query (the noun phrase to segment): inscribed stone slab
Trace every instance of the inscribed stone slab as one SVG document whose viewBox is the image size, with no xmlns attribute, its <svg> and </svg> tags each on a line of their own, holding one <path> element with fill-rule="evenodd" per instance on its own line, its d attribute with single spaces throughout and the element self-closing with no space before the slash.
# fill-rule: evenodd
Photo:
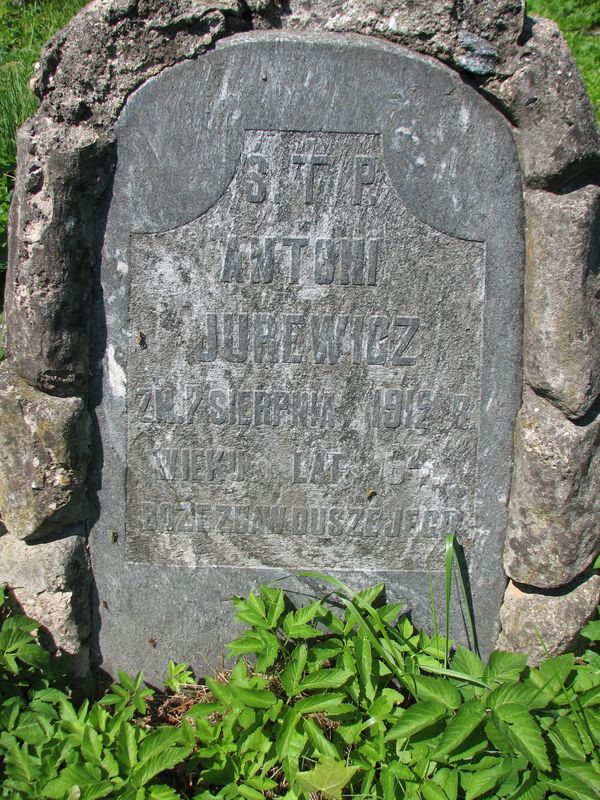
<svg viewBox="0 0 600 800">
<path fill-rule="evenodd" d="M 499 114 L 448 70 L 404 49 L 355 37 L 255 34 L 238 36 L 197 61 L 179 64 L 146 83 L 127 103 L 118 126 L 119 161 L 107 226 L 97 329 L 107 329 L 103 395 L 98 414 L 104 456 L 99 520 L 91 545 L 102 613 L 98 641 L 107 669 L 146 656 L 146 671 L 160 673 L 167 657 L 213 665 L 230 634 L 228 597 L 299 568 L 334 572 L 358 586 L 386 579 L 390 595 L 407 598 L 418 621 L 426 622 L 428 574 L 439 591 L 446 533 L 457 532 L 469 561 L 476 614 L 485 648 L 493 642 L 504 585 L 501 558 L 512 451 L 512 431 L 520 393 L 522 218 L 518 163 L 510 129 Z M 294 579 L 299 592 L 314 588 L 309 580 Z"/>
</svg>

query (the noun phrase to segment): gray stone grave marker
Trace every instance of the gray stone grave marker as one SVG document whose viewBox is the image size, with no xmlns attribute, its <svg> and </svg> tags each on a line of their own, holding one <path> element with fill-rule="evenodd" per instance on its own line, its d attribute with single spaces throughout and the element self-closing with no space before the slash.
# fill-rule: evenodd
<svg viewBox="0 0 600 800">
<path fill-rule="evenodd" d="M 91 538 L 94 579 L 103 604 L 98 622 L 99 643 L 106 669 L 143 667 L 150 677 L 163 672 L 165 655 L 204 667 L 215 663 L 231 633 L 230 596 L 299 570 L 314 569 L 337 575 L 357 587 L 385 579 L 389 595 L 406 599 L 419 623 L 429 620 L 429 580 L 440 603 L 445 535 L 457 532 L 470 565 L 475 612 L 484 649 L 493 643 L 505 580 L 501 559 L 511 468 L 513 428 L 521 394 L 523 222 L 519 165 L 512 133 L 502 116 L 446 67 L 396 46 L 358 37 L 311 34 L 254 33 L 237 36 L 197 60 L 168 68 L 129 97 L 117 124 L 118 161 L 104 243 L 102 293 L 95 320 L 96 331 L 106 331 L 104 381 L 98 414 L 102 445 L 101 514 Z M 303 597 L 315 590 L 315 581 L 296 577 L 286 582 Z"/>
</svg>

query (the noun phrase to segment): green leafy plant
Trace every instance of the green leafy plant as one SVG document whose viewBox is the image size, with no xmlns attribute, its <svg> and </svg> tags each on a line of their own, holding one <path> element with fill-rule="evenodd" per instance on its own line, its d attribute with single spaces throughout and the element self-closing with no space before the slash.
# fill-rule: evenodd
<svg viewBox="0 0 600 800">
<path fill-rule="evenodd" d="M 168 666 L 168 675 L 164 682 L 164 687 L 174 693 L 178 693 L 185 688 L 183 687 L 196 686 L 192 671 L 188 668 L 186 664 L 177 663 L 170 659 Z"/>
<path fill-rule="evenodd" d="M 453 644 L 445 637 L 416 630 L 397 603 L 386 603 L 382 584 L 354 593 L 336 578 L 309 573 L 332 586 L 330 594 L 297 609 L 278 587 L 266 586 L 244 598 L 234 598 L 237 619 L 248 627 L 228 648 L 236 662 L 231 671 L 206 680 L 204 686 L 196 686 L 186 665 L 169 663 L 170 696 L 146 688 L 141 673 L 132 678 L 123 673 L 100 702 L 75 705 L 71 699 L 60 660 L 52 659 L 39 644 L 35 622 L 6 611 L 4 599 L 0 644 L 0 796 L 11 800 L 121 798 L 136 800 L 287 798 L 293 800 L 357 798 L 423 800 L 563 800 L 587 800 L 600 794 L 600 656 L 598 652 L 599 622 L 588 623 L 581 632 L 589 646 L 580 657 L 570 654 L 547 659 L 539 668 L 528 668 L 525 656 L 494 651 L 486 665 L 476 652 Z"/>
</svg>

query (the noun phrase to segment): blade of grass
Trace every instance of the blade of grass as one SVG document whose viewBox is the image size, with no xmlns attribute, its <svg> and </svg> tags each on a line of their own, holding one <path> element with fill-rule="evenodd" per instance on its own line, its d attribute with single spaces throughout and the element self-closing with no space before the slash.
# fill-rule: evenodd
<svg viewBox="0 0 600 800">
<path fill-rule="evenodd" d="M 444 667 L 448 668 L 449 644 L 450 612 L 452 581 L 452 577 L 454 561 L 454 535 L 451 534 L 446 536 L 445 555 L 444 561 L 445 565 L 445 635 L 444 658 Z"/>
</svg>

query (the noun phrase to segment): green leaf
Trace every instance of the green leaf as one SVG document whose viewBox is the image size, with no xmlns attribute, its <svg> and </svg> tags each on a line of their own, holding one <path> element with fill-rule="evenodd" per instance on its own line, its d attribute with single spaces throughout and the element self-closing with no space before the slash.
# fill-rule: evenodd
<svg viewBox="0 0 600 800">
<path fill-rule="evenodd" d="M 477 699 L 471 699 L 463 704 L 455 716 L 450 719 L 431 758 L 440 761 L 464 743 L 486 717 L 486 705 L 484 701 Z"/>
<path fill-rule="evenodd" d="M 465 796 L 465 800 L 474 800 L 490 792 L 498 786 L 508 776 L 512 769 L 512 764 L 509 758 L 498 762 L 496 766 L 486 769 L 479 769 L 475 772 L 471 773 L 462 773 L 461 778 L 461 782 L 466 791 Z"/>
<path fill-rule="evenodd" d="M 373 665 L 372 649 L 369 640 L 361 629 L 353 639 L 355 657 L 359 679 L 361 693 L 368 701 L 372 701 L 375 696 L 375 688 L 372 681 Z"/>
<path fill-rule="evenodd" d="M 298 700 L 295 704 L 294 708 L 298 714 L 323 713 L 336 716 L 356 712 L 356 707 L 346 702 L 346 695 L 339 693 L 322 693 Z"/>
<path fill-rule="evenodd" d="M 580 769 L 576 770 L 561 770 L 560 780 L 548 779 L 548 787 L 552 790 L 558 792 L 563 796 L 575 800 L 590 800 L 594 797 L 598 797 L 600 792 L 597 773 L 595 785 L 585 778 L 582 771 L 586 764 L 580 764 Z"/>
<path fill-rule="evenodd" d="M 490 680 L 495 680 L 499 682 L 508 681 L 515 681 L 519 679 L 526 666 L 527 660 L 527 656 L 523 654 L 510 653 L 501 651 L 495 651 L 491 655 L 485 668 L 483 678 Z"/>
<path fill-rule="evenodd" d="M 172 747 L 153 754 L 137 765 L 135 769 L 131 772 L 130 779 L 133 785 L 139 787 L 143 786 L 163 771 L 172 769 L 183 761 L 184 758 L 188 756 L 191 751 L 191 747 L 179 746 L 181 747 Z"/>
<path fill-rule="evenodd" d="M 231 687 L 216 680 L 210 678 L 206 678 L 205 681 L 212 694 L 220 701 L 224 704 L 234 706 L 236 703 L 232 693 Z"/>
<path fill-rule="evenodd" d="M 600 773 L 598 770 L 599 766 L 597 762 L 583 763 L 578 759 L 561 759 L 560 765 L 562 777 L 574 776 L 589 786 L 590 795 L 600 797 Z"/>
<path fill-rule="evenodd" d="M 297 687 L 301 679 L 307 658 L 308 648 L 303 642 L 295 648 L 289 662 L 279 676 L 281 684 L 289 698 L 297 693 Z"/>
<path fill-rule="evenodd" d="M 259 629 L 267 629 L 270 627 L 266 617 L 266 609 L 263 600 L 251 592 L 246 599 L 236 597 L 232 598 L 232 603 L 237 610 L 236 617 L 239 621 Z"/>
<path fill-rule="evenodd" d="M 256 661 L 256 670 L 259 672 L 265 672 L 276 663 L 279 656 L 280 648 L 279 640 L 275 634 L 271 633 L 264 633 L 264 643 Z"/>
<path fill-rule="evenodd" d="M 326 661 L 332 661 L 340 654 L 344 647 L 343 641 L 338 638 L 331 638 L 324 641 L 313 643 L 309 649 L 307 661 L 312 664 L 320 664 Z"/>
<path fill-rule="evenodd" d="M 580 736 L 576 725 L 569 717 L 565 716 L 556 720 L 548 732 L 549 737 L 551 738 L 556 749 L 559 757 L 577 758 L 585 762 L 587 753 Z"/>
<path fill-rule="evenodd" d="M 532 709 L 537 708 L 544 707 L 546 703 L 544 698 L 537 688 L 533 684 L 518 682 L 507 682 L 500 685 L 490 692 L 486 702 L 490 708 L 496 708 L 505 704 L 516 703 Z"/>
<path fill-rule="evenodd" d="M 351 671 L 338 668 L 328 668 L 317 670 L 311 673 L 304 678 L 298 686 L 296 693 L 317 689 L 327 689 L 338 688 L 344 685 L 353 674 Z"/>
<path fill-rule="evenodd" d="M 466 674 L 476 678 L 482 678 L 484 671 L 484 666 L 482 660 L 476 653 L 461 646 L 457 648 L 451 663 L 452 669 Z"/>
<path fill-rule="evenodd" d="M 332 742 L 327 739 L 320 727 L 313 718 L 308 717 L 303 719 L 303 729 L 306 734 L 311 745 L 319 756 L 327 756 L 336 759 L 340 759 L 341 755 Z"/>
<path fill-rule="evenodd" d="M 148 788 L 149 793 L 148 800 L 181 800 L 181 795 L 172 788 L 164 785 L 154 785 Z"/>
<path fill-rule="evenodd" d="M 293 639 L 308 639 L 317 637 L 322 635 L 322 632 L 307 623 L 312 621 L 324 617 L 326 614 L 321 601 L 316 601 L 287 614 L 283 619 L 282 628 L 287 637 Z"/>
<path fill-rule="evenodd" d="M 538 725 L 529 713 L 523 707 L 516 704 L 506 704 L 501 706 L 492 713 L 508 724 L 507 732 L 513 748 L 528 758 L 535 767 L 544 772 L 550 770 L 550 765 L 544 740 Z"/>
<path fill-rule="evenodd" d="M 281 616 L 285 608 L 285 600 L 283 592 L 279 589 L 270 587 L 266 585 L 261 585 L 260 591 L 265 600 L 267 619 L 270 628 L 273 629 L 277 627 Z"/>
<path fill-rule="evenodd" d="M 541 690 L 544 694 L 548 701 L 556 698 L 562 693 L 562 689 L 574 667 L 574 656 L 571 652 L 558 656 L 548 658 L 537 668 L 530 671 L 529 678 L 530 682 Z"/>
<path fill-rule="evenodd" d="M 75 786 L 82 788 L 92 785 L 98 784 L 101 776 L 100 771 L 88 765 L 82 764 L 68 766 L 61 770 L 58 776 L 47 783 L 42 789 L 43 797 L 50 798 L 53 800 L 62 800 L 69 791 Z M 109 791 L 113 790 L 112 784 L 108 783 Z M 106 794 L 100 794 L 99 797 L 106 796 Z"/>
<path fill-rule="evenodd" d="M 320 763 L 312 770 L 298 773 L 296 781 L 306 792 L 319 792 L 328 800 L 341 800 L 343 790 L 358 770 L 359 766 L 347 766 L 342 762 L 325 756 Z"/>
<path fill-rule="evenodd" d="M 140 762 L 148 759 L 177 745 L 187 745 L 188 741 L 180 728 L 172 727 L 161 727 L 153 730 L 144 738 L 140 745 L 138 758 Z"/>
<path fill-rule="evenodd" d="M 405 685 L 418 700 L 435 700 L 442 703 L 452 710 L 456 709 L 461 705 L 462 701 L 461 695 L 455 685 L 446 679 L 420 675 L 407 675 L 405 679 Z"/>
<path fill-rule="evenodd" d="M 434 773 L 431 780 L 438 785 L 442 787 L 449 800 L 457 800 L 458 796 L 458 779 L 459 773 L 457 769 L 453 768 L 441 768 Z"/>
<path fill-rule="evenodd" d="M 448 715 L 448 711 L 445 705 L 436 701 L 430 700 L 415 703 L 403 712 L 398 723 L 390 729 L 385 737 L 386 741 L 406 738 L 436 723 Z"/>
<path fill-rule="evenodd" d="M 241 688 L 237 686 L 230 685 L 231 692 L 236 701 L 236 707 L 242 707 L 247 706 L 251 708 L 269 708 L 278 702 L 277 697 L 271 692 L 267 690 Z"/>
<path fill-rule="evenodd" d="M 586 623 L 582 629 L 580 635 L 592 641 L 596 642 L 600 641 L 600 619 Z"/>
<path fill-rule="evenodd" d="M 307 735 L 297 732 L 297 726 L 301 718 L 294 708 L 287 710 L 284 716 L 277 734 L 275 744 L 276 751 L 280 759 L 287 757 L 293 760 L 297 760 L 307 740 Z"/>
<path fill-rule="evenodd" d="M 116 742 L 116 758 L 121 767 L 126 770 L 132 769 L 137 764 L 137 744 L 134 729 L 125 720 L 120 727 Z"/>
<path fill-rule="evenodd" d="M 431 781 L 425 780 L 421 786 L 421 793 L 423 800 L 448 800 L 448 796 L 439 785 Z"/>
<path fill-rule="evenodd" d="M 239 784 L 237 787 L 237 792 L 239 796 L 244 798 L 247 800 L 264 800 L 264 796 L 263 793 L 257 790 L 246 784 Z"/>
</svg>

